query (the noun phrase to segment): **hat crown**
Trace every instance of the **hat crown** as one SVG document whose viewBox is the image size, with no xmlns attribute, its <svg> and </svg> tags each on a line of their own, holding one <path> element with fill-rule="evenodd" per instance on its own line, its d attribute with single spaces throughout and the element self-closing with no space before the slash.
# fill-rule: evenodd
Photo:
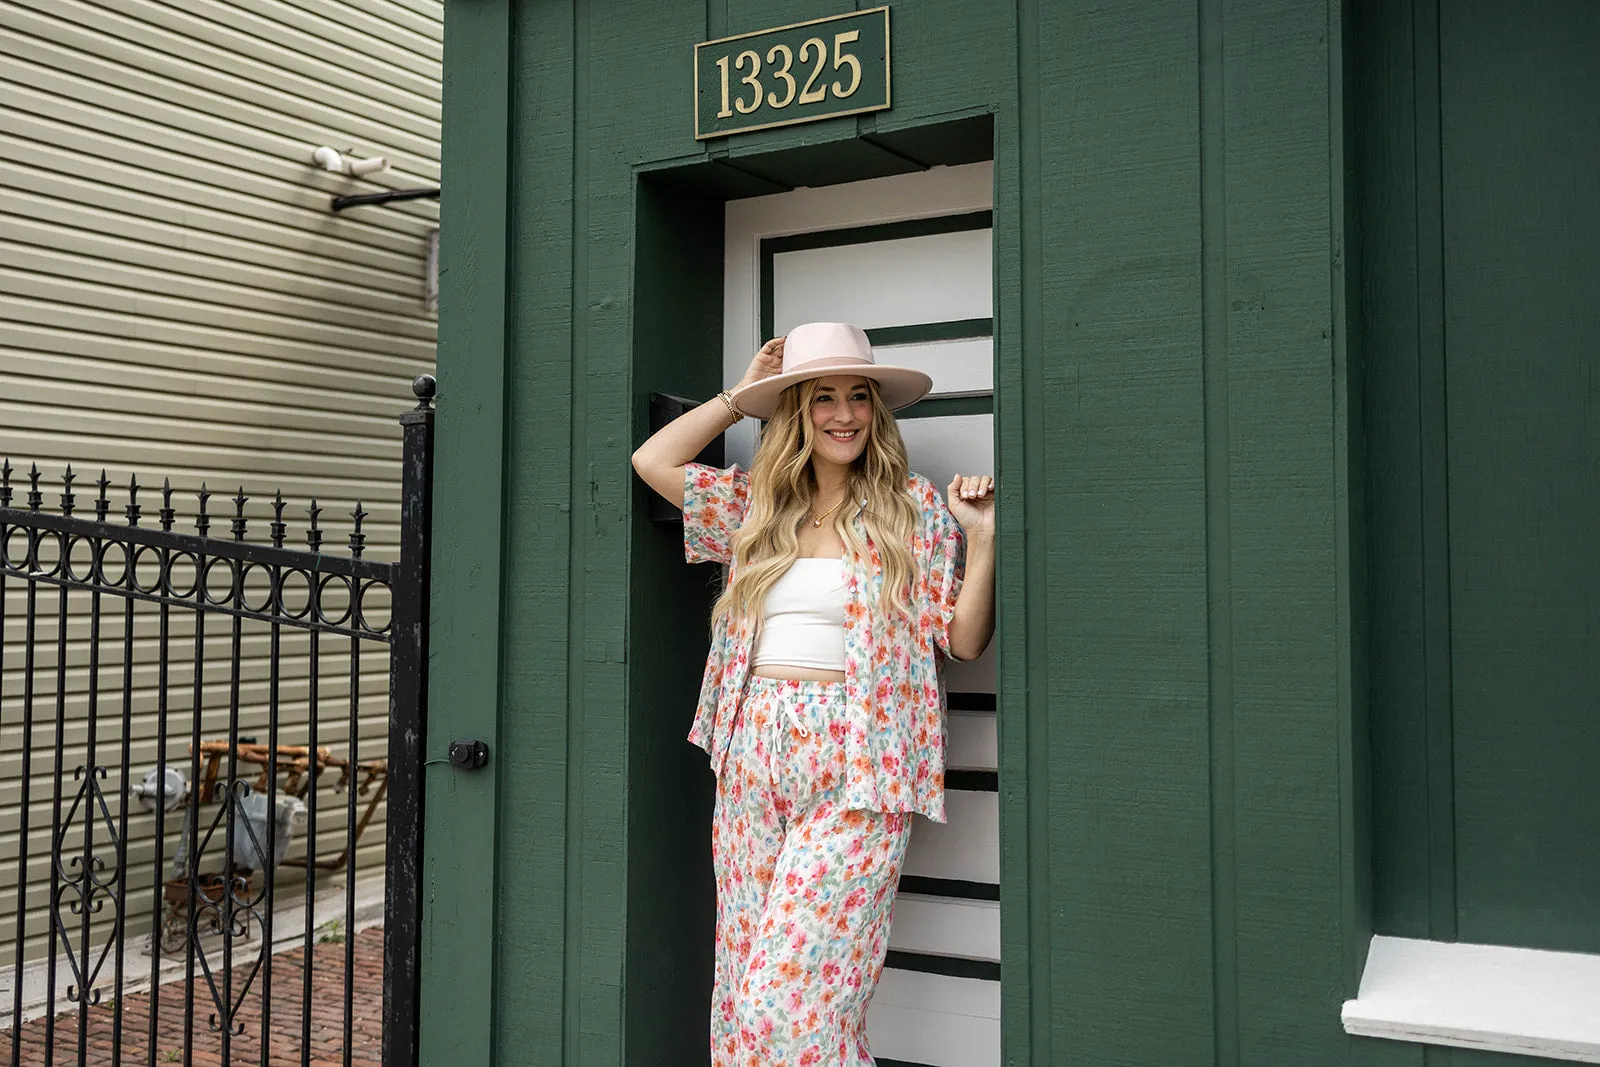
<svg viewBox="0 0 1600 1067">
<path fill-rule="evenodd" d="M 782 370 L 784 374 L 825 366 L 873 365 L 875 361 L 869 340 L 863 330 L 849 323 L 815 322 L 797 326 L 786 335 Z"/>
<path fill-rule="evenodd" d="M 858 375 L 876 382 L 880 399 L 892 411 L 912 403 L 928 394 L 932 386 L 931 377 L 923 370 L 877 364 L 866 334 L 861 328 L 847 323 L 815 322 L 795 326 L 786 336 L 781 371 L 740 387 L 731 394 L 734 404 L 746 414 L 765 419 L 772 417 L 781 393 L 805 380 L 837 375 Z"/>
</svg>

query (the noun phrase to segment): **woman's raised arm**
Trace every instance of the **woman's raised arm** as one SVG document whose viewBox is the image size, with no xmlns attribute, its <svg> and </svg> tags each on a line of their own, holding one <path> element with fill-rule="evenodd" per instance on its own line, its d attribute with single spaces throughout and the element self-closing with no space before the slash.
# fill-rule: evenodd
<svg viewBox="0 0 1600 1067">
<path fill-rule="evenodd" d="M 652 435 L 632 454 L 632 466 L 639 476 L 655 491 L 675 506 L 683 507 L 684 467 L 713 440 L 737 421 L 727 403 L 719 396 L 687 412 Z M 756 355 L 739 385 L 747 385 L 781 371 L 784 338 L 768 341 Z"/>
</svg>

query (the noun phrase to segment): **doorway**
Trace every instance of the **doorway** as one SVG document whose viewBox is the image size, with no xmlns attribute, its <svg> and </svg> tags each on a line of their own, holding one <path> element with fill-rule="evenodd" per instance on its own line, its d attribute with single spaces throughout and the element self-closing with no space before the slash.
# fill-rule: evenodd
<svg viewBox="0 0 1600 1067">
<path fill-rule="evenodd" d="M 724 384 L 735 383 L 763 340 L 810 320 L 852 321 L 866 329 L 878 360 L 925 369 L 935 381 L 932 395 L 897 414 L 913 468 L 943 490 L 953 475 L 994 471 L 993 164 L 984 162 L 731 201 L 725 207 Z M 973 663 L 950 663 L 945 676 L 949 704 L 947 824 L 918 819 L 900 885 L 887 965 L 869 1016 L 872 1046 L 879 1063 L 923 1067 L 998 1067 L 1000 1060 L 1000 903 L 995 648 Z M 756 428 L 749 421 L 735 426 L 726 437 L 727 460 L 748 467 L 756 444 Z"/>
</svg>

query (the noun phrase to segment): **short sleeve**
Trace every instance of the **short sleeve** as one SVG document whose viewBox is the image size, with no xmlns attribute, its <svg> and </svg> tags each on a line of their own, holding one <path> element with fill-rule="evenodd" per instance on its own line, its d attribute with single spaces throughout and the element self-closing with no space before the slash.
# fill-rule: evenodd
<svg viewBox="0 0 1600 1067">
<path fill-rule="evenodd" d="M 930 556 L 928 574 L 929 609 L 933 616 L 932 625 L 935 647 L 947 658 L 953 658 L 949 646 L 949 632 L 964 577 L 964 538 L 961 528 L 936 489 L 930 486 L 928 499 Z"/>
<path fill-rule="evenodd" d="M 685 558 L 690 562 L 710 561 L 730 564 L 732 555 L 731 544 L 733 536 L 743 523 L 749 500 L 749 475 L 737 466 L 720 469 L 697 463 L 690 463 L 685 466 L 683 509 Z"/>
</svg>

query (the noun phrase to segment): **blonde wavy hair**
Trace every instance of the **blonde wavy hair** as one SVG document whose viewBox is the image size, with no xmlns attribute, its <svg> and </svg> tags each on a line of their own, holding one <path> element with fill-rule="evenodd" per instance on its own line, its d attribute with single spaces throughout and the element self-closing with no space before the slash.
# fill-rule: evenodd
<svg viewBox="0 0 1600 1067">
<path fill-rule="evenodd" d="M 817 487 L 811 464 L 816 431 L 809 413 L 821 379 L 809 379 L 784 390 L 762 434 L 750 475 L 751 498 L 744 522 L 732 539 L 734 579 L 713 606 L 713 619 L 731 612 L 737 617 L 759 617 L 766 594 L 799 556 L 799 525 L 812 513 Z M 864 450 L 848 474 L 846 505 L 836 512 L 831 523 L 851 556 L 860 557 L 868 552 L 850 521 L 855 513 L 848 501 L 868 501 L 862 513 L 868 536 L 880 555 L 883 576 L 881 610 L 909 615 L 916 566 L 910 547 L 920 513 L 908 490 L 909 463 L 906 449 L 894 417 L 881 398 L 875 382 L 867 379 L 873 414 Z"/>
</svg>

